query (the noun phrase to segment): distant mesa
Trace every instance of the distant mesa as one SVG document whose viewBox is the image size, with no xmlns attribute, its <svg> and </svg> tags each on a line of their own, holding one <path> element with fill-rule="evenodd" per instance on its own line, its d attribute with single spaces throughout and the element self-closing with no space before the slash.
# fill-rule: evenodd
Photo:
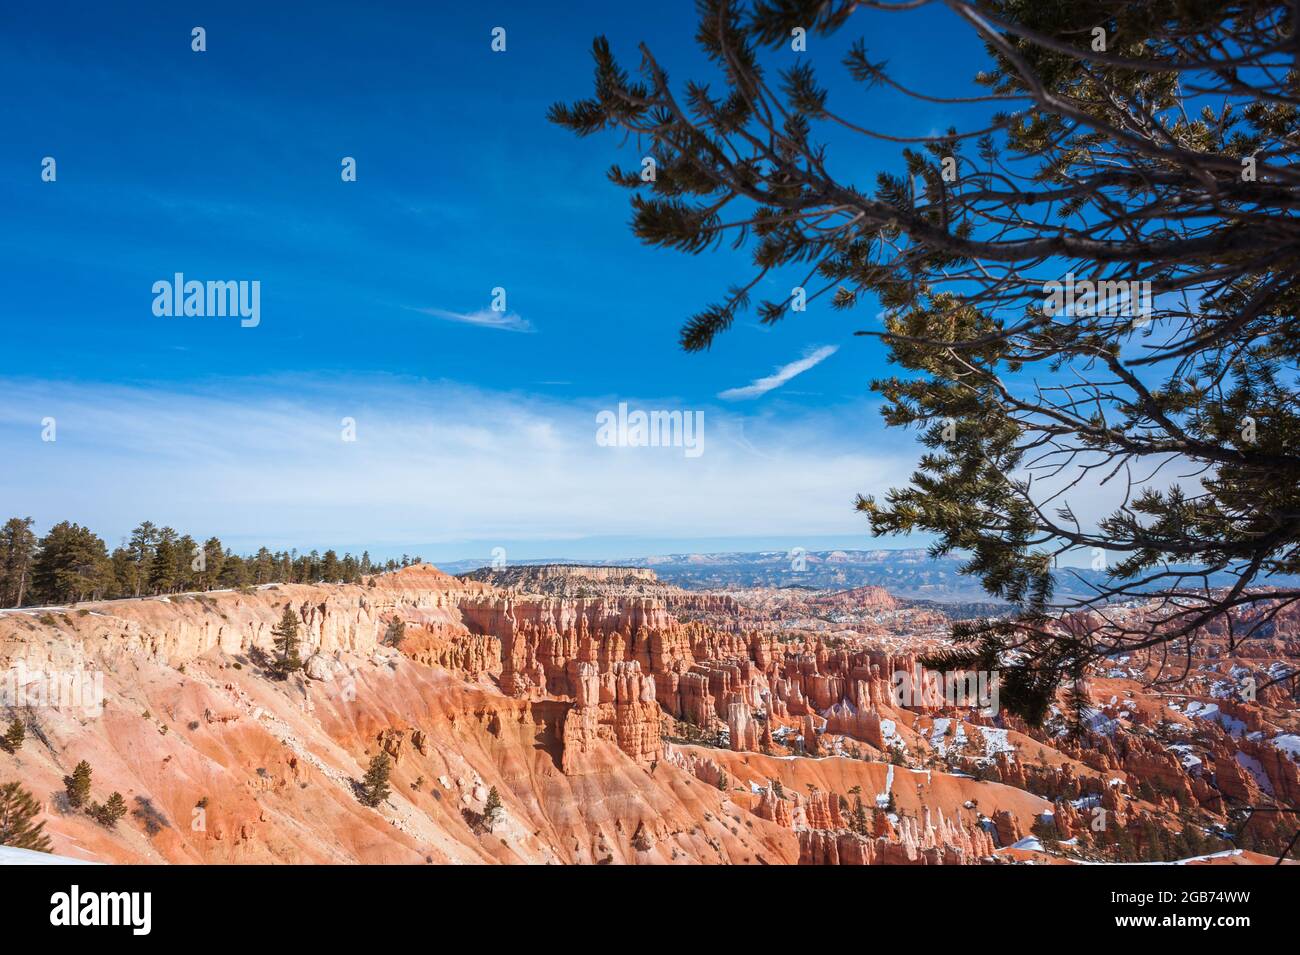
<svg viewBox="0 0 1300 955">
<path fill-rule="evenodd" d="M 483 582 L 502 589 L 530 593 L 544 593 L 565 596 L 591 596 L 616 590 L 621 592 L 634 591 L 648 593 L 663 590 L 664 586 L 653 569 L 638 567 L 554 563 L 550 564 L 520 565 L 501 568 L 484 567 L 459 575 L 463 580 Z"/>
<path fill-rule="evenodd" d="M 516 580 L 587 579 L 605 582 L 640 581 L 656 583 L 659 579 L 655 571 L 648 568 L 610 565 L 591 565 L 555 563 L 551 564 L 522 565 L 503 568 L 484 567 L 471 572 L 458 575 L 465 579 L 489 581 Z"/>
</svg>

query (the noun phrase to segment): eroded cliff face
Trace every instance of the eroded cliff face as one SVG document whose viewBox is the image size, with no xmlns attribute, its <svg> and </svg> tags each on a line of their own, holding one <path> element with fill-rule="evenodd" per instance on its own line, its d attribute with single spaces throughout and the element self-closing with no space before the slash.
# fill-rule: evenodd
<svg viewBox="0 0 1300 955">
<path fill-rule="evenodd" d="M 574 704 L 568 711 L 564 720 L 562 769 L 569 774 L 582 773 L 586 759 L 594 744 L 600 741 L 612 742 L 624 753 L 640 763 L 654 765 L 662 754 L 661 713 L 655 698 L 653 677 L 642 676 L 638 662 L 620 661 L 603 673 L 592 663 L 576 663 Z"/>
<path fill-rule="evenodd" d="M 407 622 L 450 634 L 465 633 L 457 608 L 463 599 L 491 592 L 485 585 L 462 581 L 425 565 L 373 578 L 369 585 L 271 585 L 243 592 L 217 591 L 201 594 L 77 604 L 75 609 L 0 614 L 0 667 L 21 655 L 29 665 L 68 669 L 79 661 L 125 653 L 175 667 L 211 652 L 234 655 L 273 650 L 272 630 L 288 604 L 302 620 L 303 658 L 317 652 L 366 654 L 379 644 L 389 620 L 396 616 Z M 59 636 L 55 640 L 30 639 L 30 634 L 47 632 Z"/>
<path fill-rule="evenodd" d="M 931 631 L 909 635 L 906 627 L 930 625 L 884 593 L 744 597 L 682 592 L 647 579 L 594 581 L 598 595 L 576 596 L 573 570 L 541 584 L 564 593 L 527 593 L 418 566 L 349 586 L 294 585 L 0 613 L 0 672 L 20 672 L 34 691 L 44 671 L 91 671 L 104 679 L 104 712 L 46 699 L 25 708 L 30 743 L 15 755 L 0 754 L 0 778 L 17 778 L 46 802 L 58 852 L 122 861 L 744 862 L 842 864 L 953 864 L 1062 857 L 1019 844 L 1048 819 L 1057 838 L 1079 844 L 1110 839 L 1147 847 L 1194 812 L 1205 826 L 1228 826 L 1232 806 L 1300 796 L 1298 764 L 1275 742 L 1291 730 L 1289 701 L 1266 691 L 1257 704 L 1221 698 L 1214 677 L 1241 663 L 1211 658 L 1187 686 L 1201 694 L 1182 705 L 1152 697 L 1133 679 L 1092 680 L 1094 734 L 1084 741 L 936 700 L 897 700 L 892 678 L 938 644 Z M 96 799 L 120 790 L 136 813 L 114 833 L 60 806 L 61 780 L 82 757 L 94 766 Z M 287 605 L 301 617 L 303 671 L 278 681 L 269 670 L 274 628 Z M 393 794 L 378 811 L 360 806 L 354 789 L 371 757 L 382 751 L 394 760 Z M 489 832 L 480 816 L 493 787 L 505 809 Z M 1260 840 L 1286 841 L 1277 818 L 1258 823 Z M 755 599 L 779 629 L 753 627 L 748 608 Z M 406 624 L 399 649 L 382 642 L 393 620 Z M 1278 634 L 1278 655 L 1296 650 L 1292 636 Z M 1210 694 L 1217 698 L 1214 721 L 1202 718 Z M 1276 656 L 1252 664 L 1262 672 L 1278 667 Z M 834 630 L 847 614 L 860 631 Z"/>
<path fill-rule="evenodd" d="M 1183 688 L 1202 718 L 1190 719 L 1135 680 L 1118 687 L 1101 672 L 1090 679 L 1090 729 L 1081 740 L 1068 736 L 1059 715 L 1033 730 L 1008 714 L 940 699 L 897 699 L 896 675 L 919 672 L 919 657 L 943 644 L 933 633 L 948 622 L 908 608 L 877 588 L 796 598 L 793 609 L 768 593 L 742 599 L 661 589 L 651 595 L 641 580 L 630 594 L 577 597 L 519 593 L 466 599 L 461 608 L 468 628 L 502 641 L 502 692 L 523 698 L 586 695 L 578 675 L 634 668 L 644 678 L 639 699 L 655 699 L 667 731 L 717 737 L 731 752 L 779 754 L 821 761 L 848 756 L 1001 786 L 1002 798 L 970 808 L 937 792 L 911 815 L 892 813 L 883 831 L 872 832 L 859 820 L 849 827 L 836 807 L 845 790 L 827 792 L 831 810 L 821 814 L 816 796 L 788 808 L 793 829 L 832 835 L 800 835 L 802 860 L 945 864 L 993 858 L 1064 860 L 1032 846 L 1041 827 L 1057 841 L 1108 852 L 1125 844 L 1141 859 L 1185 837 L 1189 817 L 1206 830 L 1230 836 L 1246 807 L 1293 799 L 1300 769 L 1292 754 L 1297 726 L 1294 704 L 1268 682 L 1300 654 L 1292 618 L 1261 644 L 1270 652 L 1227 657 L 1213 634 Z M 1247 844 L 1284 847 L 1288 834 L 1276 815 L 1255 819 Z M 1237 700 L 1214 674 L 1248 674 L 1263 688 L 1259 702 Z M 836 621 L 846 617 L 857 627 L 849 640 L 802 631 L 803 620 Z M 634 758 L 648 758 L 629 732 L 614 733 L 615 717 L 606 712 L 602 731 Z M 764 622 L 796 621 L 795 638 L 754 626 L 746 608 L 757 600 Z M 784 821 L 787 808 L 767 797 L 750 809 L 769 821 Z M 727 774 L 703 770 L 716 756 L 683 767 L 712 785 Z M 1026 793 L 1041 801 L 1033 811 L 1006 804 L 1005 792 Z M 647 733 L 654 716 L 625 710 L 619 721 L 636 720 Z M 594 711 L 572 724 L 591 737 Z M 1150 661 L 1131 672 L 1151 680 L 1158 675 Z M 901 642 L 891 627 L 921 632 Z"/>
<path fill-rule="evenodd" d="M 633 662 L 614 662 L 605 670 L 573 662 L 570 694 L 526 699 L 502 694 L 493 676 L 501 670 L 501 639 L 467 627 L 459 607 L 481 608 L 492 588 L 415 567 L 359 587 L 286 586 L 194 597 L 115 602 L 0 616 L 0 665 L 20 668 L 32 693 L 46 672 L 82 669 L 102 675 L 106 697 L 101 714 L 47 700 L 29 709 L 29 742 L 16 755 L 0 754 L 0 778 L 16 778 L 46 805 L 47 827 L 58 853 L 106 862 L 266 862 L 791 863 L 799 854 L 794 834 L 772 825 L 738 827 L 723 807 L 725 796 L 662 760 L 660 716 L 652 679 Z M 81 758 L 93 766 L 93 799 L 121 791 L 133 813 L 111 832 L 62 804 L 62 779 Z M 275 680 L 259 660 L 272 652 L 271 630 L 288 604 L 303 617 L 303 671 Z M 376 811 L 360 805 L 355 790 L 371 757 L 383 751 L 393 759 L 392 796 Z M 496 788 L 504 809 L 490 831 L 480 817 L 491 788 Z M 394 617 L 408 624 L 401 650 L 382 645 L 383 634 Z M 630 626 L 655 610 L 631 607 L 624 618 Z"/>
</svg>

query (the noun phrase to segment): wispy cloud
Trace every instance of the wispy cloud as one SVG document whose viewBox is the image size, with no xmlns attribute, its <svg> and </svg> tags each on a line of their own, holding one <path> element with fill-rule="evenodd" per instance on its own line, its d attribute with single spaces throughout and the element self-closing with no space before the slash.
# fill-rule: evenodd
<svg viewBox="0 0 1300 955">
<path fill-rule="evenodd" d="M 238 550 L 262 546 L 392 548 L 423 554 L 425 544 L 459 540 L 554 540 L 615 535 L 624 537 L 867 534 L 851 500 L 860 492 L 903 484 L 915 460 L 906 435 L 890 449 L 877 437 L 867 440 L 852 427 L 867 413 L 861 405 L 771 418 L 705 408 L 705 453 L 690 459 L 678 448 L 606 447 L 597 442 L 597 412 L 617 407 L 618 396 L 558 399 L 535 393 L 494 392 L 438 381 L 343 376 L 335 378 L 232 379 L 184 389 L 0 380 L 0 500 L 44 529 L 64 518 L 94 527 L 114 547 L 142 518 L 197 534 L 216 534 Z M 57 442 L 42 442 L 42 419 L 57 419 Z M 112 492 L 82 494 L 87 473 Z M 637 407 L 665 407 L 665 402 L 626 396 Z M 344 418 L 352 419 L 354 442 L 344 439 Z"/>
<path fill-rule="evenodd" d="M 531 332 L 535 330 L 530 323 L 516 313 L 508 311 L 503 312 L 485 308 L 469 313 L 462 313 L 436 308 L 412 308 L 411 310 L 443 320 L 515 332 Z"/>
<path fill-rule="evenodd" d="M 729 389 L 719 393 L 718 397 L 724 400 L 741 400 L 759 397 L 783 385 L 796 376 L 810 369 L 832 355 L 838 350 L 838 346 L 829 345 L 817 348 L 807 353 L 801 358 L 780 367 L 771 375 L 758 379 L 746 386 Z"/>
</svg>

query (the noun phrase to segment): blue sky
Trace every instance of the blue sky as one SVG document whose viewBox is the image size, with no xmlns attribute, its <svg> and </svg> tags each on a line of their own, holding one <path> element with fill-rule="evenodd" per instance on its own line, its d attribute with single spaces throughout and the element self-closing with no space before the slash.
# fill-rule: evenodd
<svg viewBox="0 0 1300 955">
<path fill-rule="evenodd" d="M 628 231 L 627 194 L 604 179 L 613 161 L 634 164 L 641 152 L 609 135 L 580 140 L 544 121 L 548 105 L 590 93 L 592 36 L 605 32 L 630 67 L 643 39 L 677 79 L 709 76 L 693 43 L 693 3 L 565 3 L 562 16 L 535 4 L 314 4 L 308 13 L 271 4 L 53 4 L 10 10 L 0 42 L 0 202 L 6 345 L 0 380 L 0 491 L 4 513 L 34 516 L 40 529 L 64 517 L 91 525 L 113 544 L 143 518 L 244 546 L 343 547 L 440 559 L 480 556 L 501 545 L 519 556 L 616 557 L 675 550 L 797 546 L 903 546 L 917 541 L 872 542 L 851 498 L 905 481 L 917 452 L 908 435 L 885 433 L 866 383 L 886 370 L 878 345 L 851 332 L 879 325 L 872 302 L 845 316 L 820 304 L 772 329 L 740 324 L 705 354 L 687 355 L 676 346 L 680 323 L 743 274 L 744 257 L 725 249 L 693 257 L 643 247 Z M 925 136 L 961 119 L 944 108 L 856 90 L 837 65 L 845 45 L 860 34 L 902 81 L 929 91 L 965 83 L 983 61 L 978 43 L 942 9 L 903 16 L 863 13 L 833 41 L 810 38 L 809 53 L 832 88 L 832 101 L 890 131 Z M 693 460 L 670 448 L 597 448 L 594 415 L 623 401 L 642 408 L 704 410 L 708 450 Z M 225 318 L 155 317 L 151 284 L 179 272 L 196 279 L 261 281 L 261 323 L 254 329 Z M 897 147 L 854 140 L 831 154 L 831 167 L 866 188 L 879 170 L 898 171 Z M 523 332 L 450 319 L 482 312 L 498 286 Z M 341 157 L 356 157 L 357 182 L 340 181 Z M 191 27 L 207 29 L 207 52 L 190 51 Z M 356 418 L 357 442 L 339 441 L 342 417 Z M 507 52 L 490 51 L 492 27 L 507 29 Z M 57 182 L 40 181 L 42 157 L 57 159 Z M 41 419 L 56 418 L 57 441 L 41 442 Z"/>
</svg>

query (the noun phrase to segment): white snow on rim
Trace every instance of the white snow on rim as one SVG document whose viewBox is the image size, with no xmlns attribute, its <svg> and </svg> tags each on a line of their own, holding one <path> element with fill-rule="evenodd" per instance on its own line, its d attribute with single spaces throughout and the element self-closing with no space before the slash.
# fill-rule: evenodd
<svg viewBox="0 0 1300 955">
<path fill-rule="evenodd" d="M 0 865 L 100 865 L 101 863 L 7 846 L 0 845 Z"/>
</svg>

